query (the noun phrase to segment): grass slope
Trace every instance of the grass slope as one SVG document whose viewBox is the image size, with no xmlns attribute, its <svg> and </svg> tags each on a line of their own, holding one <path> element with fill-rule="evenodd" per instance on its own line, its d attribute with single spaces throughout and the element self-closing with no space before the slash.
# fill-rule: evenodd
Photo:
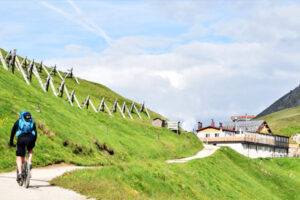
<svg viewBox="0 0 300 200">
<path fill-rule="evenodd" d="M 99 199 L 239 199 L 243 200 L 248 199 L 268 199 L 272 200 L 281 199 L 289 199 L 293 200 L 300 199 L 300 160 L 295 158 L 265 159 L 260 159 L 252 160 L 245 157 L 228 148 L 222 148 L 209 158 L 193 160 L 187 163 L 181 164 L 169 164 L 162 162 L 132 163 L 119 166 L 113 166 L 96 169 L 82 170 L 68 173 L 52 181 L 53 184 L 74 190 L 85 195 Z"/>
<path fill-rule="evenodd" d="M 274 134 L 278 134 L 283 135 L 290 136 L 297 133 L 300 133 L 300 106 L 292 108 L 291 108 L 280 111 L 261 117 L 260 119 L 266 120 Z"/>
<path fill-rule="evenodd" d="M 152 126 L 150 120 L 141 120 L 134 114 L 135 120 L 123 119 L 119 113 L 111 117 L 106 113 L 96 113 L 90 109 L 80 110 L 69 105 L 65 98 L 56 98 L 51 91 L 44 93 L 40 87 L 38 81 L 34 78 L 29 88 L 18 71 L 14 76 L 0 65 L 0 171 L 8 171 L 15 168 L 15 150 L 7 146 L 11 128 L 21 110 L 29 110 L 32 114 L 38 125 L 39 136 L 35 150 L 34 167 L 62 162 L 73 163 L 81 165 L 103 165 L 102 168 L 72 172 L 54 180 L 53 184 L 73 189 L 83 194 L 101 199 L 299 199 L 299 160 L 286 158 L 278 159 L 263 159 L 251 160 L 227 148 L 223 148 L 209 158 L 194 160 L 185 164 L 166 164 L 164 160 L 189 156 L 200 150 L 202 146 L 197 137 L 192 134 L 184 132 L 179 136 L 170 131 Z M 75 89 L 78 100 L 82 103 L 89 94 L 96 105 L 104 95 L 110 107 L 115 98 L 131 103 L 128 99 L 124 98 L 102 85 L 93 83 L 80 79 L 80 86 L 72 79 L 68 79 L 67 84 L 69 91 Z M 57 75 L 54 79 L 55 88 L 61 81 Z M 41 113 L 36 112 L 36 107 L 40 103 Z M 151 112 L 152 117 L 159 116 L 157 113 Z M 108 150 L 113 150 L 115 154 L 109 155 Z M 40 76 L 46 78 L 45 71 Z"/>
<path fill-rule="evenodd" d="M 175 157 L 183 157 L 195 153 L 201 148 L 201 144 L 193 134 L 183 132 L 180 136 L 166 129 L 152 127 L 150 120 L 141 120 L 134 116 L 135 120 L 128 119 L 123 119 L 120 114 L 115 114 L 112 118 L 106 113 L 95 113 L 92 109 L 86 109 L 80 110 L 77 106 L 71 107 L 65 98 L 56 98 L 51 91 L 44 93 L 35 77 L 29 87 L 23 79 L 20 72 L 16 71 L 15 76 L 10 72 L 5 70 L 0 63 L 0 171 L 8 171 L 15 168 L 15 149 L 8 147 L 9 138 L 11 129 L 19 114 L 23 110 L 27 110 L 31 112 L 38 126 L 38 131 L 39 135 L 35 150 L 34 167 L 47 165 L 60 162 L 73 163 L 81 165 L 111 165 L 134 161 L 163 160 Z M 80 85 L 76 84 L 74 80 L 70 79 L 67 84 L 70 90 L 76 87 L 76 93 L 80 102 L 84 101 L 88 94 L 90 95 L 95 104 L 104 96 L 111 101 L 110 106 L 115 98 L 129 102 L 131 101 L 115 93 L 103 85 L 92 83 L 84 80 L 80 80 Z M 59 77 L 55 77 L 55 86 L 58 87 Z M 41 113 L 36 112 L 39 103 L 42 111 Z M 46 75 L 44 71 L 41 75 L 44 79 Z M 113 150 L 114 154 L 111 156 L 108 152 Z M 151 112 L 152 117 L 159 115 Z M 96 140 L 98 145 L 94 144 Z M 145 113 L 143 118 L 146 119 Z"/>
</svg>

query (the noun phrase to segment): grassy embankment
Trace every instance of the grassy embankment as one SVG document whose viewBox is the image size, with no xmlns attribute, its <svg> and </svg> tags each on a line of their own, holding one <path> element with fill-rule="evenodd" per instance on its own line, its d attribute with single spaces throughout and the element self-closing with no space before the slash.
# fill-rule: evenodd
<svg viewBox="0 0 300 200">
<path fill-rule="evenodd" d="M 105 112 L 95 113 L 91 108 L 80 110 L 75 104 L 72 108 L 66 100 L 66 95 L 62 98 L 56 98 L 50 89 L 47 93 L 43 92 L 36 78 L 34 76 L 30 87 L 26 84 L 20 72 L 16 71 L 15 76 L 10 72 L 5 70 L 0 63 L 0 171 L 8 171 L 15 168 L 15 150 L 8 147 L 8 143 L 11 129 L 19 114 L 22 110 L 26 110 L 30 111 L 38 125 L 38 131 L 39 135 L 35 150 L 34 167 L 47 165 L 60 162 L 73 163 L 80 165 L 114 165 L 138 161 L 164 160 L 176 157 L 184 157 L 195 153 L 201 148 L 201 144 L 193 134 L 184 132 L 179 136 L 166 129 L 152 127 L 150 120 L 146 119 L 146 114 L 142 113 L 145 120 L 140 120 L 136 114 L 133 116 L 135 120 L 129 118 L 123 119 L 120 113 L 114 113 L 112 117 Z M 122 97 L 101 84 L 92 83 L 81 79 L 79 85 L 72 79 L 68 79 L 66 83 L 70 92 L 74 89 L 81 104 L 89 94 L 96 107 L 99 103 L 104 95 L 108 106 L 112 106 L 114 99 L 118 98 L 121 102 L 125 101 L 129 104 L 131 101 Z M 61 81 L 57 75 L 54 79 L 56 89 Z M 44 82 L 47 75 L 44 71 L 40 74 Z M 41 108 L 42 113 L 36 112 L 38 103 Z M 151 117 L 160 116 L 150 111 Z"/>
<path fill-rule="evenodd" d="M 213 155 L 207 158 L 194 160 L 183 164 L 169 164 L 162 162 L 133 163 L 96 169 L 82 170 L 68 173 L 52 181 L 53 184 L 74 190 L 85 195 L 99 199 L 239 199 L 243 200 L 250 199 L 273 199 L 295 200 L 300 198 L 299 187 L 300 189 L 300 160 L 296 158 L 262 159 L 249 159 L 237 153 L 229 148 L 222 148 Z"/>
<path fill-rule="evenodd" d="M 13 169 L 15 165 L 14 150 L 7 147 L 8 138 L 11 127 L 21 110 L 30 110 L 40 125 L 39 136 L 36 149 L 35 166 L 42 166 L 53 163 L 64 162 L 85 165 L 104 165 L 105 167 L 93 170 L 82 170 L 66 174 L 62 177 L 56 179 L 51 183 L 75 190 L 83 194 L 101 199 L 299 199 L 300 176 L 299 171 L 299 159 L 263 159 L 251 160 L 227 148 L 223 148 L 211 157 L 191 161 L 185 164 L 166 164 L 164 160 L 174 158 L 189 156 L 201 148 L 200 142 L 194 135 L 186 133 L 178 136 L 167 130 L 153 127 L 149 121 L 124 119 L 119 114 L 109 118 L 108 113 L 95 113 L 91 109 L 81 111 L 77 108 L 69 105 L 65 99 L 55 98 L 51 92 L 43 93 L 35 77 L 31 87 L 27 87 L 19 72 L 14 75 L 0 67 L 0 171 Z M 73 80 L 69 79 L 67 83 L 70 92 L 74 87 L 80 102 L 84 101 L 87 95 L 91 95 L 94 103 L 99 102 L 105 94 L 111 105 L 115 97 L 122 98 L 104 86 L 80 80 L 81 84 L 77 85 Z M 109 148 L 114 150 L 114 155 L 110 155 L 107 151 L 102 151 L 93 143 L 96 139 L 100 145 L 106 144 Z M 39 102 L 43 113 L 37 113 L 35 107 Z M 59 78 L 55 77 L 56 88 L 59 82 Z M 155 112 L 150 114 L 155 117 Z M 108 125 L 108 133 L 105 131 Z M 44 79 L 45 74 L 41 73 Z"/>
<path fill-rule="evenodd" d="M 300 106 L 292 108 L 291 108 L 280 111 L 261 117 L 260 119 L 266 120 L 274 134 L 278 134 L 283 135 L 290 136 L 297 133 L 300 133 Z"/>
</svg>

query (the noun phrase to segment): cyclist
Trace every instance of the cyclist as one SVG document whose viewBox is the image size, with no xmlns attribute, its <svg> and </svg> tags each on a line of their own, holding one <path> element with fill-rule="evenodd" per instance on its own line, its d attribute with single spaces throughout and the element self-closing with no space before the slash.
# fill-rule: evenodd
<svg viewBox="0 0 300 200">
<path fill-rule="evenodd" d="M 17 182 L 19 182 L 20 181 L 22 177 L 21 172 L 22 174 L 22 163 L 24 162 L 26 151 L 26 147 L 27 145 L 28 155 L 28 161 L 30 165 L 30 169 L 32 168 L 31 161 L 32 161 L 33 153 L 33 148 L 34 148 L 37 137 L 37 133 L 35 124 L 31 115 L 28 111 L 23 111 L 22 113 L 21 111 L 19 118 L 15 123 L 12 129 L 10 139 L 10 146 L 16 146 L 16 153 L 17 175 Z M 13 145 L 14 136 L 16 135 L 17 137 L 17 145 Z"/>
</svg>

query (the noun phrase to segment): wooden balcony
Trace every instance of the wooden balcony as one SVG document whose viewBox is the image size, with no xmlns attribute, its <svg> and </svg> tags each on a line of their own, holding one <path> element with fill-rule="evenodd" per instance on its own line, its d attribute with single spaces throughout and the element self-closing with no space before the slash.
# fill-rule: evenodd
<svg viewBox="0 0 300 200">
<path fill-rule="evenodd" d="M 275 136 L 269 135 L 260 134 L 254 133 L 244 133 L 246 134 L 230 136 L 222 137 L 216 137 L 200 138 L 201 141 L 205 143 L 217 143 L 236 142 L 240 142 L 244 143 L 246 142 L 259 144 L 263 144 L 271 146 L 278 147 L 288 148 L 289 144 L 288 142 L 279 142 L 274 139 L 276 139 Z"/>
</svg>

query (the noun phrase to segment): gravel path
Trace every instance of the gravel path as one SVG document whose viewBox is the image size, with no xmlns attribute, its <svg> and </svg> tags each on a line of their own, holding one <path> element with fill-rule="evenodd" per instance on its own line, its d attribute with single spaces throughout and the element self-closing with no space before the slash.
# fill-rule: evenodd
<svg viewBox="0 0 300 200">
<path fill-rule="evenodd" d="M 218 149 L 219 149 L 219 147 L 211 145 L 204 145 L 204 148 L 195 155 L 194 156 L 180 159 L 168 160 L 165 162 L 170 163 L 184 163 L 194 159 L 197 159 L 207 157 L 211 155 Z"/>
<path fill-rule="evenodd" d="M 65 172 L 83 168 L 85 167 L 71 166 L 53 166 L 49 167 L 32 169 L 32 176 L 29 189 L 27 189 L 18 185 L 16 181 L 16 172 L 2 173 L 0 175 L 0 199 L 7 200 L 18 200 L 16 199 L 25 200 L 86 200 L 87 198 L 73 191 L 50 185 L 49 183 L 52 179 L 65 173 Z"/>
</svg>

